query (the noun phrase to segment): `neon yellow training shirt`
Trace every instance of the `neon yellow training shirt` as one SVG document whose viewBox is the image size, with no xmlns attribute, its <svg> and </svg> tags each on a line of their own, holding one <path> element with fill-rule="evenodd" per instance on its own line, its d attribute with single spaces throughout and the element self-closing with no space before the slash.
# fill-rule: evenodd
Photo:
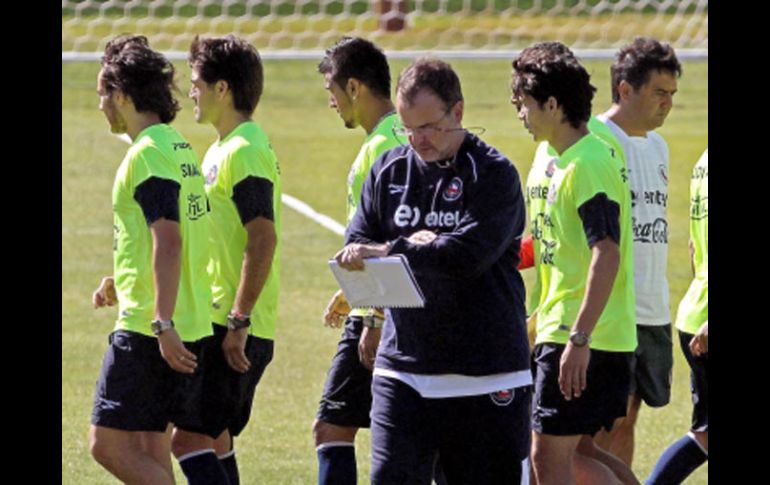
<svg viewBox="0 0 770 485">
<path fill-rule="evenodd" d="M 208 311 L 211 300 L 210 280 L 206 270 L 209 257 L 206 195 L 197 157 L 187 141 L 171 126 L 166 124 L 155 124 L 141 131 L 132 144 L 117 171 L 112 194 L 114 217 L 114 275 L 119 304 L 119 314 L 115 328 L 153 336 L 150 325 L 155 315 L 155 294 L 152 259 L 153 245 L 151 234 L 141 207 L 134 197 L 137 187 L 152 176 L 170 180 L 180 183 L 179 202 L 180 230 L 182 242 L 180 283 L 173 318 L 176 330 L 183 341 L 190 342 L 212 334 Z"/>
<path fill-rule="evenodd" d="M 225 326 L 228 313 L 232 308 L 240 282 L 242 266 L 247 239 L 247 235 L 233 198 L 233 188 L 240 182 L 250 176 L 266 179 L 272 183 L 273 189 L 272 199 L 275 231 L 278 236 L 269 274 L 251 314 L 250 334 L 265 339 L 274 339 L 278 311 L 281 244 L 280 232 L 281 224 L 281 188 L 280 167 L 267 135 L 255 121 L 243 122 L 223 139 L 211 145 L 204 157 L 203 169 L 206 179 L 206 190 L 211 204 L 212 212 L 209 222 L 209 236 L 212 249 L 209 271 L 213 280 L 212 293 L 211 321 Z"/>
<path fill-rule="evenodd" d="M 565 151 L 556 164 L 548 192 L 543 216 L 538 269 L 542 292 L 537 321 L 537 344 L 547 342 L 565 344 L 584 298 L 589 267 L 592 257 L 578 209 L 584 203 L 601 193 L 620 205 L 620 263 L 609 299 L 592 333 L 591 348 L 608 351 L 633 351 L 636 347 L 635 302 L 633 280 L 633 240 L 631 232 L 631 209 L 628 185 L 622 175 L 623 163 L 610 146 L 595 135 L 589 133 Z"/>
<path fill-rule="evenodd" d="M 394 133 L 393 129 L 399 119 L 395 112 L 385 116 L 367 137 L 349 171 L 347 182 L 347 224 L 353 219 L 360 200 L 362 188 L 374 162 L 382 153 L 403 143 Z M 364 316 L 370 312 L 365 309 L 352 309 L 350 316 Z"/>
<path fill-rule="evenodd" d="M 691 334 L 695 334 L 703 323 L 708 320 L 708 150 L 706 150 L 696 164 L 691 178 L 690 193 L 690 238 L 694 246 L 694 252 L 693 259 L 695 274 L 687 292 L 679 305 L 676 322 L 676 327 L 681 331 Z"/>
<path fill-rule="evenodd" d="M 526 182 L 526 198 L 530 222 L 530 232 L 533 236 L 533 247 L 535 266 L 535 281 L 529 293 L 528 302 L 528 315 L 535 313 L 540 303 L 541 288 L 537 268 L 540 251 L 541 227 L 548 190 L 558 157 L 557 151 L 546 142 L 541 142 L 538 146 Z M 610 128 L 595 117 L 591 117 L 587 125 L 590 132 L 594 134 L 614 148 L 624 167 L 626 165 L 624 153 L 619 141 Z"/>
</svg>

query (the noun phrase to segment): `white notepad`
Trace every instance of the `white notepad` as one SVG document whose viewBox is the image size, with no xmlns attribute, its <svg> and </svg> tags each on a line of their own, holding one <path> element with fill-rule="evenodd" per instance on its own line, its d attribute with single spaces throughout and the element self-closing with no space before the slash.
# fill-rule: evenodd
<svg viewBox="0 0 770 485">
<path fill-rule="evenodd" d="M 363 308 L 368 307 L 391 308 L 410 307 L 424 307 L 425 303 L 423 294 L 416 281 L 406 258 L 401 254 L 378 258 L 368 258 L 364 260 L 365 269 L 361 271 L 349 271 L 339 266 L 335 259 L 330 260 L 329 265 L 345 296 L 351 306 Z"/>
</svg>

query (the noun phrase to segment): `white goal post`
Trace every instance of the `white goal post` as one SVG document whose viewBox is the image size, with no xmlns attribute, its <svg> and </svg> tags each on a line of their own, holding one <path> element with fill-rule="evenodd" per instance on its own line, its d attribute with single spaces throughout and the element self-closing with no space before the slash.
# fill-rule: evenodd
<svg viewBox="0 0 770 485">
<path fill-rule="evenodd" d="M 619 47 L 639 35 L 650 36 L 672 44 L 681 58 L 708 58 L 708 0 L 302 0 L 62 0 L 62 61 L 98 59 L 107 41 L 120 33 L 139 33 L 147 36 L 153 47 L 168 53 L 173 58 L 183 58 L 194 35 L 223 35 L 232 33 L 246 39 L 258 48 L 265 58 L 318 58 L 320 52 L 344 35 L 359 35 L 374 41 L 394 57 L 412 57 L 425 51 L 445 57 L 506 57 L 534 42 L 546 40 L 559 40 L 570 46 L 582 57 L 610 58 Z"/>
</svg>

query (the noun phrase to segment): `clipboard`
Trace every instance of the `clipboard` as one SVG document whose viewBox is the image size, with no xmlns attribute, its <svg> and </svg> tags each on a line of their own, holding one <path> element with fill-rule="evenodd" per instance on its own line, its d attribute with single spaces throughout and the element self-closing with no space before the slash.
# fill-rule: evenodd
<svg viewBox="0 0 770 485">
<path fill-rule="evenodd" d="M 339 266 L 336 260 L 329 260 L 329 266 L 351 307 L 356 308 L 376 307 L 381 308 L 424 308 L 425 300 L 421 290 L 404 255 L 398 254 L 384 257 L 364 259 L 364 271 L 350 271 Z"/>
</svg>

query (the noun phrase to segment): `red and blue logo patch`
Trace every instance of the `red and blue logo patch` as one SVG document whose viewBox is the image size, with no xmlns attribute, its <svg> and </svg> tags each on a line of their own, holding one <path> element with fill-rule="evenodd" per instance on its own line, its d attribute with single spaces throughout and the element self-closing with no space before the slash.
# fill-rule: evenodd
<svg viewBox="0 0 770 485">
<path fill-rule="evenodd" d="M 454 177 L 444 191 L 443 196 L 444 200 L 449 201 L 454 201 L 458 199 L 462 196 L 463 182 L 459 177 Z"/>
</svg>

